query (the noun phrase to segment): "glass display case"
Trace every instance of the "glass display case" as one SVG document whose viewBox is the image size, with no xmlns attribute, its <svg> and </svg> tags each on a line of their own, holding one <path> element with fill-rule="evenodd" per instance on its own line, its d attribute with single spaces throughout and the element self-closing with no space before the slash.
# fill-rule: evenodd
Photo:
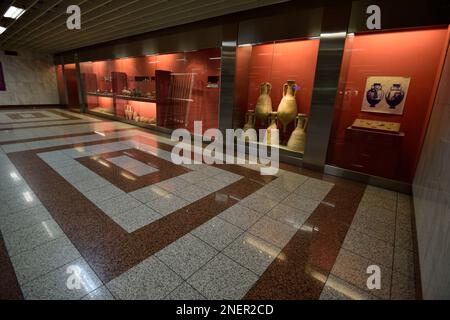
<svg viewBox="0 0 450 320">
<path fill-rule="evenodd" d="M 412 182 L 420 154 L 448 44 L 449 29 L 441 28 L 408 30 L 363 34 L 349 35 L 346 40 L 339 85 L 339 92 L 336 102 L 332 131 L 327 156 L 327 164 L 349 170 L 408 183 Z"/>
<path fill-rule="evenodd" d="M 217 128 L 220 86 L 221 56 L 221 49 L 205 49 L 197 51 L 117 59 L 105 61 L 85 62 L 80 63 L 81 72 L 88 110 L 93 112 L 110 114 L 125 120 L 147 125 L 152 125 L 170 129 L 184 128 L 194 131 L 194 121 L 202 121 L 204 130 L 211 128 Z"/>
<path fill-rule="evenodd" d="M 303 39 L 292 41 L 274 42 L 255 45 L 240 45 L 237 50 L 237 59 L 235 85 L 236 89 L 233 122 L 234 128 L 244 128 L 244 132 L 251 128 L 269 130 L 279 128 L 281 147 L 303 155 L 305 145 L 308 119 L 312 96 L 320 39 Z M 263 144 L 268 141 L 259 141 Z"/>
</svg>

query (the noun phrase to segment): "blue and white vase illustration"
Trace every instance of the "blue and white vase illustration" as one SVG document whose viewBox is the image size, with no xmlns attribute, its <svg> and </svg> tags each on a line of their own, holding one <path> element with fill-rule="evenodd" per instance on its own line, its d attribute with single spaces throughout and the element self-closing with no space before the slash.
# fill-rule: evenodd
<svg viewBox="0 0 450 320">
<path fill-rule="evenodd" d="M 366 94 L 367 100 L 372 108 L 375 108 L 377 104 L 379 104 L 383 99 L 385 94 L 384 94 L 382 86 L 380 83 L 374 83 L 371 88 Z"/>
<path fill-rule="evenodd" d="M 386 101 L 387 103 L 390 107 L 390 109 L 395 109 L 403 100 L 405 96 L 405 92 L 403 90 L 401 86 L 401 84 L 394 84 L 389 91 L 386 96 Z"/>
</svg>

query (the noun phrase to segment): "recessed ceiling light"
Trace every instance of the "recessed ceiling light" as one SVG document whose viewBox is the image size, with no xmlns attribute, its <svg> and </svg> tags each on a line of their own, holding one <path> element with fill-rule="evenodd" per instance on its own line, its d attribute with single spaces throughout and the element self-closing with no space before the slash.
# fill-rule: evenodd
<svg viewBox="0 0 450 320">
<path fill-rule="evenodd" d="M 4 17 L 8 18 L 17 19 L 26 11 L 24 9 L 18 8 L 14 6 L 10 6 L 9 8 L 4 15 Z"/>
<path fill-rule="evenodd" d="M 0 26 L 0 34 L 2 34 L 5 30 L 6 32 L 6 28 L 2 26 Z"/>
</svg>

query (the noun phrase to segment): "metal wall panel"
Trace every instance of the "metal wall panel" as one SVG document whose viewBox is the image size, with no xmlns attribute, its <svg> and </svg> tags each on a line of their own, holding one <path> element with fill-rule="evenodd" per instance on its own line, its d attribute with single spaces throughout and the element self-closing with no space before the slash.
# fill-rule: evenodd
<svg viewBox="0 0 450 320">
<path fill-rule="evenodd" d="M 313 92 L 305 153 L 303 161 L 304 167 L 323 171 L 325 164 L 332 124 L 335 102 L 337 93 L 342 60 L 347 32 L 348 21 L 350 14 L 351 6 L 337 6 L 335 7 L 327 7 L 324 11 L 318 58 Z"/>
<path fill-rule="evenodd" d="M 224 26 L 221 50 L 221 75 L 219 115 L 219 128 L 224 134 L 226 129 L 233 128 L 233 108 L 235 92 L 236 53 L 238 30 L 238 24 L 229 24 Z"/>
</svg>

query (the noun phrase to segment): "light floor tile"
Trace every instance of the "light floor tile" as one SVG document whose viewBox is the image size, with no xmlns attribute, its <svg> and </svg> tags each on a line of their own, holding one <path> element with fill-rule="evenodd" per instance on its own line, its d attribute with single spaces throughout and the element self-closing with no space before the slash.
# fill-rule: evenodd
<svg viewBox="0 0 450 320">
<path fill-rule="evenodd" d="M 269 266 L 277 257 L 281 250 L 277 247 L 263 240 L 248 233 L 245 233 L 226 248 L 224 249 L 222 253 L 245 267 L 259 275 L 262 275 Z"/>
<path fill-rule="evenodd" d="M 141 202 L 138 201 L 128 194 L 124 194 L 107 200 L 96 204 L 101 210 L 110 217 L 118 216 L 140 206 L 141 206 Z"/>
<path fill-rule="evenodd" d="M 131 233 L 157 220 L 161 218 L 162 216 L 150 208 L 145 205 L 140 206 L 135 208 L 125 213 L 118 216 L 113 217 L 113 220 L 129 233 Z"/>
<path fill-rule="evenodd" d="M 222 254 L 219 254 L 193 275 L 187 282 L 202 295 L 208 299 L 221 300 L 235 300 L 242 299 L 248 291 L 258 279 L 257 275 L 245 268 L 235 262 Z"/>
<path fill-rule="evenodd" d="M 94 203 L 100 203 L 109 199 L 125 194 L 123 191 L 116 187 L 110 184 L 103 187 L 96 189 L 94 189 L 84 194 L 88 199 Z"/>
<path fill-rule="evenodd" d="M 376 289 L 372 290 L 368 289 L 367 282 L 371 274 L 366 273 L 369 267 L 376 265 L 376 263 L 367 259 L 352 253 L 342 248 L 341 250 L 331 272 L 335 276 L 363 290 L 369 294 L 375 295 L 379 298 L 388 300 L 390 297 L 391 281 L 392 269 L 383 266 L 379 266 L 381 270 L 381 290 Z"/>
<path fill-rule="evenodd" d="M 394 251 L 394 271 L 400 273 L 405 276 L 410 278 L 414 278 L 414 253 L 411 251 L 403 249 L 399 247 L 396 247 Z"/>
<path fill-rule="evenodd" d="M 392 268 L 393 262 L 393 258 L 394 250 L 393 246 L 383 241 L 377 239 L 353 229 L 349 229 L 346 237 L 343 243 L 342 247 L 354 253 L 371 260 L 375 262 L 380 265 L 383 265 L 388 268 Z"/>
<path fill-rule="evenodd" d="M 266 214 L 278 204 L 279 203 L 266 197 L 255 193 L 251 195 L 242 200 L 239 204 L 262 214 Z"/>
<path fill-rule="evenodd" d="M 304 183 L 308 180 L 308 178 L 304 176 L 295 174 L 296 175 L 282 175 L 275 180 L 270 183 L 271 186 L 277 188 L 283 189 L 287 191 L 292 192 L 294 191 Z"/>
<path fill-rule="evenodd" d="M 165 300 L 176 300 L 174 301 L 183 300 L 205 300 L 205 297 L 204 297 L 196 290 L 191 286 L 185 282 L 183 284 L 178 287 L 167 296 L 166 295 Z"/>
<path fill-rule="evenodd" d="M 156 184 L 159 187 L 166 190 L 166 191 L 173 192 L 182 190 L 192 184 L 179 177 L 175 177 Z"/>
<path fill-rule="evenodd" d="M 53 219 L 51 219 L 39 223 L 27 228 L 17 230 L 10 233 L 4 233 L 3 236 L 10 257 L 15 256 L 23 252 L 34 248 L 63 236 L 64 233 Z"/>
<path fill-rule="evenodd" d="M 22 286 L 22 289 L 25 299 L 32 300 L 74 300 L 79 299 L 100 287 L 103 284 L 82 257 L 65 265 L 53 271 Z"/>
<path fill-rule="evenodd" d="M 158 300 L 162 299 L 180 285 L 184 282 L 181 277 L 171 270 L 160 261 L 152 256 L 142 262 L 108 283 L 107 287 L 115 298 L 123 300 Z"/>
<path fill-rule="evenodd" d="M 330 275 L 321 293 L 320 300 L 377 300 L 378 298 L 338 278 L 332 275 Z"/>
<path fill-rule="evenodd" d="M 191 171 L 191 172 L 181 175 L 178 177 L 188 182 L 189 183 L 194 184 L 206 179 L 209 179 L 209 176 L 199 171 Z"/>
<path fill-rule="evenodd" d="M 219 217 L 242 229 L 242 230 L 246 230 L 250 228 L 254 224 L 263 216 L 263 214 L 238 204 L 237 203 L 220 214 Z"/>
<path fill-rule="evenodd" d="M 148 206 L 163 216 L 165 216 L 174 212 L 188 205 L 190 203 L 189 202 L 173 194 L 168 194 L 165 196 L 163 196 L 155 199 L 147 203 Z"/>
<path fill-rule="evenodd" d="M 240 235 L 243 233 L 243 230 L 233 225 L 218 217 L 215 217 L 199 227 L 193 230 L 191 233 L 210 245 L 216 249 L 220 251 L 222 250 L 232 242 Z"/>
<path fill-rule="evenodd" d="M 18 281 L 21 286 L 30 281 L 46 274 L 51 271 L 79 258 L 80 254 L 67 238 L 64 236 L 38 247 L 20 254 L 11 258 L 11 261 L 14 267 Z"/>
<path fill-rule="evenodd" d="M 169 192 L 155 185 L 151 185 L 132 192 L 130 193 L 129 194 L 139 201 L 143 203 L 147 203 L 159 197 L 163 197 L 169 195 Z"/>
<path fill-rule="evenodd" d="M 279 204 L 270 211 L 267 215 L 271 218 L 280 222 L 288 225 L 296 229 L 300 229 L 304 223 L 308 220 L 310 214 L 307 213 L 301 210 L 290 207 L 283 204 Z"/>
<path fill-rule="evenodd" d="M 415 286 L 415 282 L 414 278 L 404 276 L 403 274 L 394 271 L 392 279 L 391 300 L 415 300 L 416 298 Z"/>
<path fill-rule="evenodd" d="M 268 217 L 263 217 L 254 225 L 248 230 L 249 233 L 269 242 L 278 247 L 282 249 L 290 240 L 294 236 L 297 231 L 297 229 L 272 219 Z"/>
<path fill-rule="evenodd" d="M 208 191 L 202 188 L 195 185 L 191 185 L 186 187 L 181 190 L 174 191 L 173 194 L 191 203 L 195 202 L 209 195 L 211 192 Z"/>
<path fill-rule="evenodd" d="M 266 197 L 277 202 L 280 202 L 287 198 L 291 193 L 291 192 L 285 190 L 280 188 L 273 187 L 269 184 L 262 188 L 257 191 L 256 194 Z"/>
<path fill-rule="evenodd" d="M 285 199 L 282 203 L 283 204 L 303 211 L 310 214 L 314 212 L 320 204 L 320 202 L 300 195 L 297 193 L 293 193 Z"/>
<path fill-rule="evenodd" d="M 38 204 L 38 206 L 8 215 L 0 217 L 0 222 L 1 230 L 3 234 L 9 233 L 35 225 L 52 218 L 44 206 Z"/>
<path fill-rule="evenodd" d="M 107 287 L 105 286 L 103 286 L 99 288 L 90 293 L 82 298 L 82 300 L 100 300 L 104 301 L 109 300 L 115 300 L 115 299 L 109 291 Z"/>
<path fill-rule="evenodd" d="M 188 278 L 201 267 L 215 256 L 218 252 L 213 248 L 190 234 L 187 234 L 154 255 L 163 262 L 184 279 Z"/>
</svg>

